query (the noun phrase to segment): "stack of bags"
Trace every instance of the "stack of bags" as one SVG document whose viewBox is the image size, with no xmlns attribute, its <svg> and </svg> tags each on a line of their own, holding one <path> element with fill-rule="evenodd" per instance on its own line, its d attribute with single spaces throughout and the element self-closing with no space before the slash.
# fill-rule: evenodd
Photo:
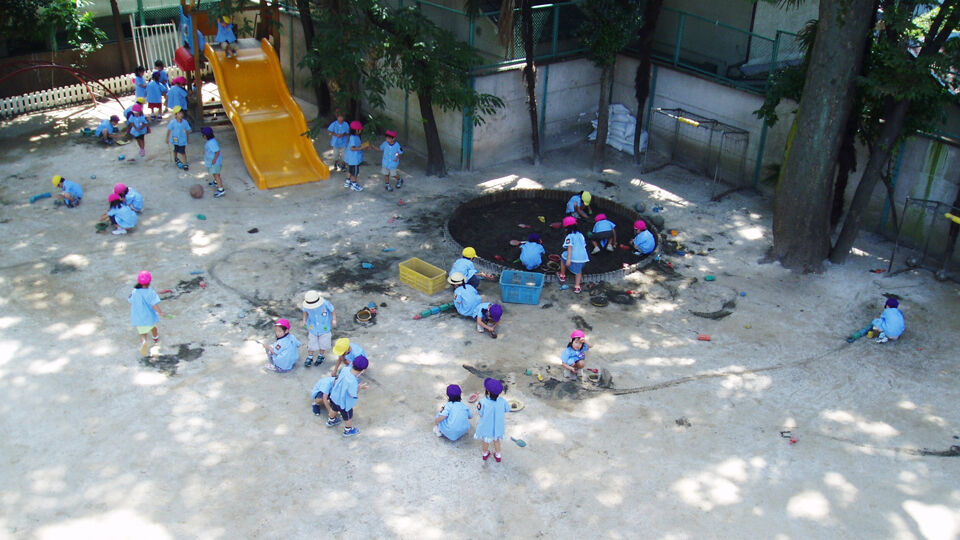
<svg viewBox="0 0 960 540">
<path fill-rule="evenodd" d="M 636 119 L 623 104 L 610 104 L 609 109 L 607 144 L 618 150 L 632 155 L 636 123 Z M 639 150 L 643 153 L 646 149 L 649 134 L 644 130 L 641 135 Z M 594 129 L 587 139 L 594 142 L 597 137 L 597 119 L 591 122 Z"/>
</svg>

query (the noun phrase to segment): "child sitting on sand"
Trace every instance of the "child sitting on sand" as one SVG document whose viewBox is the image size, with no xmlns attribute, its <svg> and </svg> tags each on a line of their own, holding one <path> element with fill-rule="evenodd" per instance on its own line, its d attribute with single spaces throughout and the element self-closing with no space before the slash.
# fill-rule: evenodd
<svg viewBox="0 0 960 540">
<path fill-rule="evenodd" d="M 873 331 L 878 334 L 876 341 L 878 343 L 885 343 L 891 340 L 898 340 L 905 330 L 905 320 L 903 312 L 899 308 L 899 301 L 894 298 L 889 298 L 886 302 L 882 313 L 880 317 L 872 321 Z"/>
<path fill-rule="evenodd" d="M 134 210 L 125 204 L 119 195 L 113 193 L 108 196 L 109 210 L 99 219 L 103 222 L 109 220 L 115 227 L 111 234 L 118 235 L 124 235 L 128 233 L 128 230 L 134 228 L 138 222 L 138 215 Z"/>
<path fill-rule="evenodd" d="M 459 385 L 454 384 L 447 386 L 446 393 L 448 401 L 441 409 L 435 418 L 434 433 L 439 437 L 446 437 L 452 441 L 456 441 L 469 431 L 471 425 L 470 420 L 473 416 L 472 410 L 461 401 L 462 390 Z"/>
<path fill-rule="evenodd" d="M 571 333 L 571 339 L 561 356 L 562 363 L 561 364 L 564 370 L 564 378 L 577 378 L 581 376 L 581 371 L 585 366 L 585 354 L 590 348 L 585 338 L 585 333 L 581 330 L 576 330 Z"/>
<path fill-rule="evenodd" d="M 542 258 L 545 253 L 539 233 L 531 233 L 528 238 L 527 242 L 521 245 L 520 250 L 520 260 L 524 267 L 529 271 L 536 270 L 543 262 Z"/>
<path fill-rule="evenodd" d="M 652 233 L 648 230 L 645 221 L 641 220 L 637 220 L 634 224 L 634 228 L 637 233 L 632 242 L 635 255 L 642 256 L 647 255 L 654 251 L 656 247 L 656 241 Z"/>
<path fill-rule="evenodd" d="M 78 183 L 65 179 L 59 175 L 53 176 L 53 184 L 63 192 L 57 194 L 57 198 L 61 200 L 69 208 L 73 208 L 79 205 L 84 195 L 84 190 Z"/>
<path fill-rule="evenodd" d="M 279 319 L 274 326 L 276 338 L 276 342 L 272 345 L 262 344 L 267 355 L 268 363 L 262 367 L 266 370 L 279 373 L 285 373 L 291 371 L 295 366 L 299 358 L 299 354 L 298 350 L 301 345 L 299 341 L 290 331 L 291 325 L 288 319 Z"/>
</svg>

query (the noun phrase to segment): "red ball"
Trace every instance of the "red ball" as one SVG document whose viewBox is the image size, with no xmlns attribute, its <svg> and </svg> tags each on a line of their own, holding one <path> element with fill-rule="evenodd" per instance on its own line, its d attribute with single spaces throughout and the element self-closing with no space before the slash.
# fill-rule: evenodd
<svg viewBox="0 0 960 540">
<path fill-rule="evenodd" d="M 189 188 L 189 192 L 192 197 L 196 199 L 202 198 L 204 194 L 204 188 L 199 184 L 195 184 Z"/>
</svg>

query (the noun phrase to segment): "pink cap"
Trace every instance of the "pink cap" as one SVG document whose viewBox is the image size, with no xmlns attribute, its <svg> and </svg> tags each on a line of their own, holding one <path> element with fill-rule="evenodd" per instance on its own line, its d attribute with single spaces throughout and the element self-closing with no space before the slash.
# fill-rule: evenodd
<svg viewBox="0 0 960 540">
<path fill-rule="evenodd" d="M 127 187 L 124 183 L 119 183 L 115 185 L 114 192 L 115 194 L 119 195 L 127 191 Z"/>
<path fill-rule="evenodd" d="M 148 271 L 144 270 L 144 271 L 139 272 L 137 280 L 139 285 L 147 285 L 151 283 L 152 279 L 152 274 Z"/>
<path fill-rule="evenodd" d="M 132 108 L 132 111 L 137 112 L 142 112 L 143 110 L 143 108 L 141 104 L 137 103 L 138 104 L 134 104 Z"/>
<path fill-rule="evenodd" d="M 286 319 L 279 319 L 275 324 L 275 326 L 279 326 L 283 327 L 288 330 L 291 328 L 290 320 Z"/>
<path fill-rule="evenodd" d="M 595 218 L 595 222 L 599 222 L 607 219 L 607 217 L 606 215 L 601 213 L 602 214 L 598 214 Z"/>
<path fill-rule="evenodd" d="M 646 223 L 642 220 L 637 220 L 634 224 L 634 229 L 642 231 L 647 229 L 647 227 Z"/>
<path fill-rule="evenodd" d="M 572 226 L 577 224 L 577 222 L 576 218 L 571 216 L 566 216 L 562 221 L 563 228 L 564 227 Z"/>
<path fill-rule="evenodd" d="M 119 201 L 121 200 L 120 196 L 115 193 L 113 193 L 108 196 L 108 202 L 113 203 L 111 202 Z"/>
<path fill-rule="evenodd" d="M 175 84 L 186 84 L 187 82 L 186 78 L 182 76 L 175 78 L 173 82 Z"/>
<path fill-rule="evenodd" d="M 386 132 L 386 136 L 388 137 L 395 138 L 397 137 L 397 132 L 393 130 L 387 130 Z"/>
<path fill-rule="evenodd" d="M 363 124 L 359 121 L 355 120 L 350 123 L 350 128 L 356 130 L 362 130 L 363 128 Z"/>
<path fill-rule="evenodd" d="M 583 339 L 584 337 L 585 339 L 585 333 L 581 330 L 576 330 L 571 333 L 571 340 L 579 338 Z"/>
</svg>

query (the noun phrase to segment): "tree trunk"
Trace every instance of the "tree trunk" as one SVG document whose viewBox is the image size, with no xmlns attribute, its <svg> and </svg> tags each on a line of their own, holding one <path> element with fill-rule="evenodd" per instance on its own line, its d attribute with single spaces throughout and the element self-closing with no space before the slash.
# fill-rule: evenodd
<svg viewBox="0 0 960 540">
<path fill-rule="evenodd" d="M 320 74 L 318 68 L 310 67 L 311 78 L 315 93 L 318 109 L 318 116 L 324 116 L 329 114 L 331 106 L 330 99 L 330 94 L 326 82 Z M 314 25 L 310 9 L 310 4 L 309 0 L 296 0 L 297 9 L 300 13 L 300 18 L 305 42 L 308 49 L 313 46 L 315 39 Z M 290 69 L 297 69 L 294 65 Z"/>
<path fill-rule="evenodd" d="M 878 138 L 874 142 L 871 154 L 850 206 L 840 234 L 830 254 L 830 261 L 836 264 L 844 264 L 862 225 L 863 214 L 890 158 L 900 134 L 910 103 L 907 99 L 896 101 L 889 97 L 884 107 L 884 123 Z"/>
<path fill-rule="evenodd" d="M 423 123 L 428 155 L 427 160 L 426 176 L 446 177 L 446 172 L 442 147 L 437 124 L 432 108 L 432 96 L 429 88 L 421 88 L 417 93 Z"/>
<path fill-rule="evenodd" d="M 633 148 L 635 163 L 640 163 L 640 144 L 643 128 L 644 110 L 650 91 L 650 84 L 654 36 L 661 10 L 663 0 L 648 0 L 643 15 L 643 25 L 639 32 L 639 61 L 635 78 L 635 93 L 637 101 L 637 120 L 635 128 Z"/>
<path fill-rule="evenodd" d="M 848 183 L 850 173 L 856 171 L 856 150 L 855 145 L 858 119 L 856 115 L 850 113 L 838 155 L 838 166 L 837 175 L 834 187 L 834 192 L 830 218 L 831 231 L 839 224 L 843 213 L 845 197 L 845 193 Z"/>
<path fill-rule="evenodd" d="M 609 106 L 609 97 L 610 89 L 615 67 L 615 62 L 601 68 L 601 73 L 600 96 L 598 108 L 598 114 L 597 137 L 594 146 L 592 162 L 592 169 L 601 171 L 605 160 L 606 144 L 608 132 Z"/>
<path fill-rule="evenodd" d="M 873 0 L 821 0 L 816 40 L 812 51 L 797 115 L 797 128 L 791 149 L 783 165 L 774 203 L 774 255 L 784 267 L 806 271 L 820 271 L 830 249 L 829 220 L 836 162 L 842 135 L 854 100 L 856 77 L 866 43 L 865 39 L 872 16 Z"/>
<path fill-rule="evenodd" d="M 128 51 L 125 45 L 122 20 L 117 0 L 110 0 L 113 21 L 117 35 L 118 42 L 118 46 L 120 50 L 121 60 L 125 75 L 133 72 L 133 67 L 131 63 Z"/>
<path fill-rule="evenodd" d="M 536 68 L 534 60 L 534 38 L 533 23 L 532 0 L 521 0 L 521 36 L 524 44 L 526 61 L 523 73 L 526 84 L 528 107 L 531 125 L 531 135 L 533 154 L 532 158 L 535 165 L 539 165 L 542 160 L 541 154 L 538 116 L 538 106 L 536 96 Z"/>
</svg>

